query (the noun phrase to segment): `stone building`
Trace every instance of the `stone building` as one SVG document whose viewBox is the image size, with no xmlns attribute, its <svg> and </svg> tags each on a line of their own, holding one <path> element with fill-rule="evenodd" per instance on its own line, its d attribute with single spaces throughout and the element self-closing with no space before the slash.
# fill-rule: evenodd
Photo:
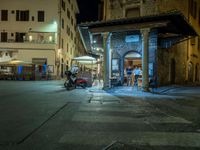
<svg viewBox="0 0 200 150">
<path fill-rule="evenodd" d="M 142 86 L 148 90 L 148 79 L 156 77 L 158 85 L 175 84 L 184 84 L 187 82 L 192 82 L 199 81 L 199 64 L 200 58 L 199 40 L 197 36 L 200 32 L 200 15 L 200 5 L 199 1 L 191 0 L 187 0 L 183 1 L 179 0 L 170 1 L 164 0 L 102 0 L 103 11 L 102 21 L 98 22 L 87 23 L 79 25 L 80 30 L 83 37 L 87 50 L 95 52 L 97 48 L 103 50 L 104 60 L 104 72 L 105 86 L 110 86 L 110 79 L 113 75 L 112 64 L 113 59 L 118 60 L 121 80 L 124 81 L 124 67 L 126 67 L 126 60 L 128 60 L 128 64 L 133 65 L 139 60 L 142 67 L 143 74 L 142 76 L 143 84 Z M 102 38 L 99 43 L 95 43 L 92 41 L 98 37 Z M 130 60 L 130 56 L 135 59 L 131 62 Z"/>
<path fill-rule="evenodd" d="M 182 39 L 177 42 L 171 42 L 166 39 L 164 43 L 158 40 L 160 35 L 156 35 L 158 36 L 156 57 L 157 63 L 157 74 L 160 85 L 174 83 L 179 84 L 183 84 L 187 82 L 198 82 L 200 79 L 200 72 L 199 68 L 200 58 L 200 42 L 199 37 L 189 37 Z M 103 14 L 104 14 L 102 19 L 106 21 L 109 20 L 125 18 L 140 17 L 152 15 L 157 15 L 162 13 L 171 11 L 178 10 L 183 14 L 185 18 L 198 34 L 199 36 L 200 30 L 200 1 L 196 0 L 175 0 L 171 1 L 167 0 L 104 0 L 103 3 L 104 7 Z M 118 39 L 117 37 L 119 44 L 119 37 L 126 33 L 117 33 Z M 123 47 L 123 51 L 130 50 L 130 47 Z M 122 41 L 122 45 L 124 44 L 127 46 L 129 46 Z M 131 34 L 129 32 L 126 34 Z"/>
<path fill-rule="evenodd" d="M 1 34 L 0 41 L 0 59 L 3 60 L 5 55 L 9 55 L 10 59 L 17 59 L 22 61 L 31 62 L 36 65 L 36 74 L 47 70 L 42 69 L 44 64 L 51 70 L 52 76 L 57 77 L 57 78 L 62 77 L 67 65 L 70 64 L 71 59 L 74 57 L 75 50 L 76 28 L 76 15 L 79 11 L 76 0 L 28 0 L 0 0 L 0 30 Z"/>
</svg>

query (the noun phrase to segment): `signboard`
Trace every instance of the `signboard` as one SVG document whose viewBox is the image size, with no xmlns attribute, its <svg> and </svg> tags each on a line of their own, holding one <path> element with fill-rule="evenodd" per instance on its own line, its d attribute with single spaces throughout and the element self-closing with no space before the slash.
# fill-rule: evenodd
<svg viewBox="0 0 200 150">
<path fill-rule="evenodd" d="M 128 35 L 127 37 L 126 35 L 125 41 L 126 43 L 135 42 L 139 42 L 139 35 Z"/>
</svg>

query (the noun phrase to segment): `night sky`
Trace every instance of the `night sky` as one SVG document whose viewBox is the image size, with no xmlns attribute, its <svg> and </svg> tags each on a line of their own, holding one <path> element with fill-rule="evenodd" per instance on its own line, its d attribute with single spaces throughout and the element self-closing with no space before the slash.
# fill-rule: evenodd
<svg viewBox="0 0 200 150">
<path fill-rule="evenodd" d="M 97 21 L 98 19 L 98 4 L 99 0 L 77 0 L 78 5 L 80 13 L 79 14 L 78 16 L 77 14 L 77 23 L 92 21 Z"/>
</svg>

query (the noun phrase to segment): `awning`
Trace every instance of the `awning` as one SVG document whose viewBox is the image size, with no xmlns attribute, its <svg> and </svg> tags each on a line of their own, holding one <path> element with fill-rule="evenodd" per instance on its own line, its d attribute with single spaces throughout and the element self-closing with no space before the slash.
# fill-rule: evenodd
<svg viewBox="0 0 200 150">
<path fill-rule="evenodd" d="M 34 64 L 32 62 L 28 62 L 16 59 L 12 59 L 14 60 L 6 61 L 2 61 L 0 62 L 0 66 L 30 66 Z"/>
<path fill-rule="evenodd" d="M 173 12 L 169 12 L 161 14 L 156 15 L 139 17 L 131 18 L 119 19 L 106 21 L 102 21 L 86 23 L 79 24 L 78 27 L 82 40 L 87 51 L 92 52 L 91 41 L 91 35 L 100 34 L 100 33 L 109 32 L 115 32 L 132 31 L 136 31 L 145 28 L 157 29 L 158 33 L 159 34 L 172 39 L 172 40 L 177 39 L 182 39 L 188 36 L 197 36 L 198 34 L 188 22 L 186 18 L 184 16 L 180 11 L 171 11 Z"/>
<path fill-rule="evenodd" d="M 96 58 L 89 56 L 79 56 L 81 57 L 76 57 L 71 60 L 75 60 L 80 63 L 85 64 L 95 64 L 97 62 L 96 59 Z"/>
</svg>

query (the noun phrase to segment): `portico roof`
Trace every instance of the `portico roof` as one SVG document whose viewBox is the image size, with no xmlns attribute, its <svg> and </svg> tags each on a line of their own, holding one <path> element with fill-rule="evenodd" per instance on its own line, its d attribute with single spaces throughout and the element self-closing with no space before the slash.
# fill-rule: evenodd
<svg viewBox="0 0 200 150">
<path fill-rule="evenodd" d="M 170 35 L 173 39 L 175 37 L 184 38 L 188 36 L 197 36 L 197 33 L 189 23 L 182 13 L 179 11 L 172 11 L 166 13 L 155 15 L 139 17 L 131 18 L 115 19 L 117 20 L 102 21 L 92 22 L 79 24 L 78 27 L 82 39 L 85 47 L 87 51 L 92 51 L 91 44 L 91 35 L 95 34 L 99 34 L 107 32 L 118 32 L 129 31 L 138 30 L 146 28 L 157 29 L 158 33 L 158 34 L 163 35 L 166 37 L 170 38 Z"/>
</svg>

